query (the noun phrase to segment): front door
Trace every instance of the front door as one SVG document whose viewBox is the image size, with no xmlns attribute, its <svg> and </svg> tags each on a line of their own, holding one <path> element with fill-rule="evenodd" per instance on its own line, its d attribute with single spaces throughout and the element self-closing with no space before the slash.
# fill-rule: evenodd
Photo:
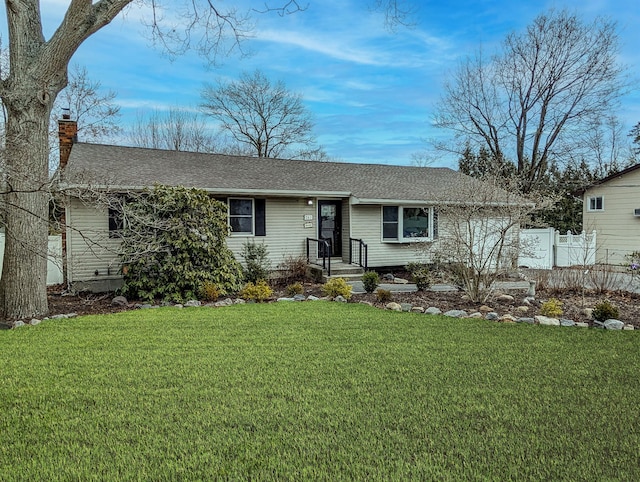
<svg viewBox="0 0 640 482">
<path fill-rule="evenodd" d="M 342 202 L 338 200 L 318 200 L 319 239 L 328 241 L 330 252 L 326 254 L 335 257 L 339 257 L 342 253 L 342 239 L 341 235 L 342 227 Z M 321 257 L 323 253 L 321 250 L 319 254 Z"/>
</svg>

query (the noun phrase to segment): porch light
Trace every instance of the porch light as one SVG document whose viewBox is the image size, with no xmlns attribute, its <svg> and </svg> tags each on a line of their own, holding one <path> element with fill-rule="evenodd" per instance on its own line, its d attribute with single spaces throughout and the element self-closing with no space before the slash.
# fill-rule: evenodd
<svg viewBox="0 0 640 482">
<path fill-rule="evenodd" d="M 314 202 L 312 198 L 308 198 L 306 201 L 307 205 L 312 206 L 313 206 Z"/>
</svg>

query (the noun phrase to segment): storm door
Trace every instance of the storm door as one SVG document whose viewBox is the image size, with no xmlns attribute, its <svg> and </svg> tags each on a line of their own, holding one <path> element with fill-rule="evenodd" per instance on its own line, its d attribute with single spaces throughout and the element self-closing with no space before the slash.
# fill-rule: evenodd
<svg viewBox="0 0 640 482">
<path fill-rule="evenodd" d="M 340 257 L 342 253 L 342 202 L 339 200 L 320 200 L 318 203 L 318 216 L 319 238 L 328 242 L 329 246 L 329 255 L 333 257 Z M 320 251 L 319 256 L 322 256 L 323 251 Z"/>
</svg>

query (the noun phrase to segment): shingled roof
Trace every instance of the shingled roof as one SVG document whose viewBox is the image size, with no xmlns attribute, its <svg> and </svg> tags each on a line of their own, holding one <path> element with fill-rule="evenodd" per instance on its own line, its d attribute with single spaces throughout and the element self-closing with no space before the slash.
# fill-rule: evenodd
<svg viewBox="0 0 640 482">
<path fill-rule="evenodd" d="M 140 189 L 154 184 L 179 185 L 204 189 L 214 193 L 257 195 L 355 197 L 354 202 L 415 201 L 423 202 L 450 201 L 464 201 L 458 192 L 464 182 L 481 182 L 448 168 L 424 167 L 289 160 L 186 152 L 84 143 L 78 143 L 73 146 L 62 180 L 71 185 L 99 185 L 113 190 Z"/>
</svg>

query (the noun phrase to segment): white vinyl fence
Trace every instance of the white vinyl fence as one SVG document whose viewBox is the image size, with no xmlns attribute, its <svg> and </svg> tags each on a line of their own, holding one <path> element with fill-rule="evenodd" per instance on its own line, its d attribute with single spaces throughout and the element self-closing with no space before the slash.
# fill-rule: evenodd
<svg viewBox="0 0 640 482">
<path fill-rule="evenodd" d="M 518 266 L 541 269 L 552 269 L 553 267 L 586 266 L 595 264 L 596 244 L 596 231 L 589 233 L 573 234 L 569 232 L 562 234 L 553 228 L 542 228 L 540 229 L 525 229 L 520 231 L 520 237 L 521 253 L 518 259 Z"/>
<path fill-rule="evenodd" d="M 48 247 L 47 280 L 47 285 L 53 285 L 63 283 L 62 260 L 62 235 L 55 235 L 53 236 L 49 236 Z M 4 255 L 5 237 L 5 233 L 0 233 L 0 275 Z"/>
</svg>

